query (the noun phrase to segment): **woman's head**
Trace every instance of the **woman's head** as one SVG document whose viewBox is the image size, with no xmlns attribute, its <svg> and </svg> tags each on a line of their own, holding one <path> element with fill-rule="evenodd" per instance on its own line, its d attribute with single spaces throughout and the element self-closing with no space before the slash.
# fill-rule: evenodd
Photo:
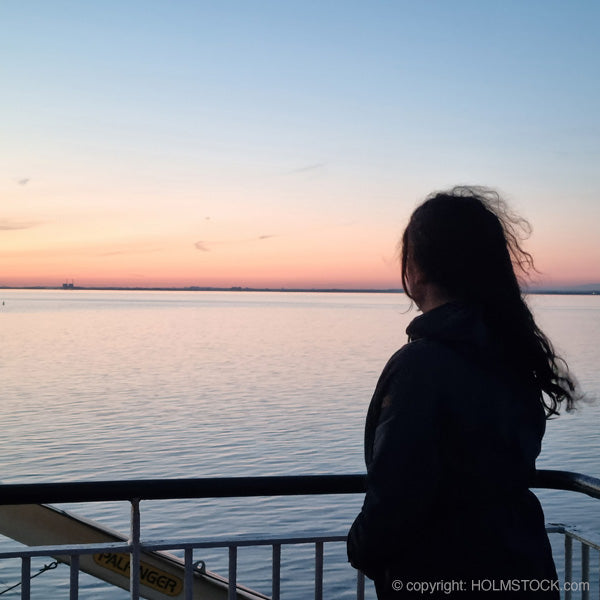
<svg viewBox="0 0 600 600">
<path fill-rule="evenodd" d="M 522 295 L 516 272 L 523 274 L 534 268 L 532 256 L 521 247 L 521 240 L 531 232 L 528 222 L 511 213 L 497 193 L 490 189 L 477 187 L 456 187 L 449 191 L 432 194 L 413 213 L 400 242 L 403 287 L 408 296 L 420 304 L 419 292 L 433 286 L 440 297 L 462 301 L 478 306 L 506 366 L 537 386 L 548 415 L 557 413 L 561 403 L 565 401 L 568 409 L 574 405 L 574 383 L 564 362 L 556 354 L 550 341 L 539 328 Z"/>
<path fill-rule="evenodd" d="M 414 211 L 402 237 L 401 244 L 402 277 L 404 289 L 411 298 L 410 272 L 417 272 L 427 281 L 438 286 L 449 296 L 478 303 L 495 294 L 504 294 L 508 287 L 513 293 L 519 289 L 514 267 L 524 272 L 533 265 L 532 257 L 522 249 L 519 242 L 531 231 L 527 222 L 512 215 L 496 192 L 483 188 L 458 187 L 446 192 L 440 192 L 432 195 Z"/>
</svg>

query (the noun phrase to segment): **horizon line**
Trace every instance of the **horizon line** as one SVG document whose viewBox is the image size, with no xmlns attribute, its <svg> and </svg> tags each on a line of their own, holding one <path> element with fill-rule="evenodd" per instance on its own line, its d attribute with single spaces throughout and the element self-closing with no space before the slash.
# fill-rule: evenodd
<svg viewBox="0 0 600 600">
<path fill-rule="evenodd" d="M 297 288 L 275 287 L 255 287 L 235 286 L 225 287 L 203 286 L 78 286 L 69 283 L 58 286 L 10 286 L 0 285 L 0 289 L 15 290 L 59 290 L 72 291 L 76 290 L 89 291 L 199 291 L 232 292 L 267 292 L 308 293 L 393 293 L 402 294 L 406 292 L 401 288 L 349 288 L 321 287 Z M 585 284 L 583 285 L 532 288 L 524 289 L 524 293 L 535 294 L 578 295 L 600 295 L 600 284 Z"/>
</svg>

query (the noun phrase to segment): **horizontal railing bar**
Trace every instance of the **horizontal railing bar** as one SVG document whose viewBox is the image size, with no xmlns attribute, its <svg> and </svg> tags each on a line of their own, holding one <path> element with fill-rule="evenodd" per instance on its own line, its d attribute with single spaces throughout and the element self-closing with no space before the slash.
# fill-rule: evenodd
<svg viewBox="0 0 600 600">
<path fill-rule="evenodd" d="M 78 555 L 91 554 L 103 552 L 118 552 L 127 553 L 131 552 L 131 545 L 120 543 L 100 543 L 98 544 L 86 544 L 50 545 L 13 548 L 6 550 L 0 551 L 0 559 L 9 558 L 17 558 L 25 556 L 34 557 L 32 556 L 73 555 Z"/>
<path fill-rule="evenodd" d="M 270 546 L 274 544 L 313 544 L 317 542 L 342 542 L 347 540 L 347 534 L 334 534 L 318 535 L 316 534 L 307 536 L 303 535 L 295 536 L 259 538 L 242 536 L 226 539 L 216 538 L 212 539 L 169 541 L 171 540 L 142 541 L 141 546 L 143 551 L 171 550 L 175 549 L 204 548 L 212 548 L 236 546 L 240 547 L 251 546 Z"/>
<path fill-rule="evenodd" d="M 598 541 L 598 534 L 595 532 L 590 532 L 580 529 L 576 527 L 571 528 L 566 526 L 564 530 L 564 535 L 572 538 L 584 544 L 589 547 L 600 550 L 600 541 L 593 542 L 590 537 L 595 537 Z"/>
<path fill-rule="evenodd" d="M 568 471 L 552 470 L 538 470 L 532 488 L 544 488 L 571 491 L 583 493 L 600 500 L 600 479 L 592 477 L 582 474 Z"/>
<path fill-rule="evenodd" d="M 127 501 L 134 498 L 143 500 L 160 499 L 207 498 L 230 497 L 269 496 L 359 493 L 366 490 L 366 475 L 356 474 L 352 475 L 318 475 L 206 478 L 178 479 L 159 479 L 83 482 L 18 484 L 0 485 L 0 505 L 113 501 Z"/>
<path fill-rule="evenodd" d="M 366 488 L 366 475 L 362 474 L 344 475 L 310 475 L 288 476 L 166 479 L 52 483 L 12 484 L 0 485 L 0 505 L 23 504 L 113 501 L 128 501 L 135 498 L 144 500 L 167 499 L 302 495 L 363 493 Z M 587 494 L 600 500 L 600 480 L 581 474 L 563 471 L 539 470 L 531 487 L 569 490 Z"/>
<path fill-rule="evenodd" d="M 345 542 L 348 536 L 344 533 L 335 533 L 319 534 L 307 534 L 289 535 L 284 537 L 272 536 L 257 537 L 250 535 L 243 535 L 230 538 L 209 538 L 185 540 L 149 540 L 141 542 L 140 547 L 142 552 L 220 548 L 235 546 L 239 547 L 285 545 L 313 544 L 317 542 Z M 17 558 L 25 556 L 76 555 L 94 554 L 100 552 L 114 552 L 131 553 L 131 545 L 123 543 L 99 543 L 95 544 L 85 544 L 53 545 L 13 548 L 0 552 L 0 559 L 7 558 Z M 559 524 L 548 524 L 545 529 L 549 533 L 561 533 L 579 541 L 593 548 L 600 550 L 600 546 L 584 536 L 584 532 L 568 526 Z"/>
</svg>

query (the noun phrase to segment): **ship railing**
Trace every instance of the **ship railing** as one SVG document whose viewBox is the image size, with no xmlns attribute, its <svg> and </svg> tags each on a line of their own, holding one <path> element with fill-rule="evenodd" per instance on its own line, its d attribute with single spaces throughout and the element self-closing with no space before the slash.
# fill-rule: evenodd
<svg viewBox="0 0 600 600">
<path fill-rule="evenodd" d="M 280 600 L 281 566 L 281 549 L 282 545 L 314 544 L 314 600 L 323 600 L 324 543 L 345 542 L 345 533 L 292 536 L 288 537 L 240 537 L 223 540 L 185 540 L 152 542 L 141 539 L 140 500 L 149 500 L 284 496 L 326 494 L 348 494 L 365 493 L 367 476 L 359 474 L 348 475 L 312 475 L 290 476 L 176 479 L 20 484 L 0 484 L 0 505 L 33 504 L 51 504 L 122 501 L 129 502 L 131 506 L 130 537 L 126 542 L 95 544 L 64 544 L 48 546 L 33 546 L 0 552 L 0 558 L 21 558 L 21 599 L 30 600 L 31 558 L 39 556 L 68 556 L 70 564 L 70 600 L 79 599 L 79 562 L 81 556 L 105 552 L 130 554 L 130 599 L 137 600 L 141 597 L 140 567 L 142 553 L 158 550 L 178 550 L 184 552 L 184 596 L 186 600 L 192 600 L 192 580 L 194 572 L 193 551 L 202 548 L 228 548 L 229 600 L 236 600 L 237 564 L 238 548 L 248 546 L 272 546 L 271 596 L 273 600 Z M 600 542 L 595 534 L 586 534 L 575 528 L 560 524 L 546 526 L 549 533 L 559 533 L 565 536 L 564 583 L 573 582 L 573 544 L 578 543 L 581 547 L 581 578 L 576 587 L 563 587 L 565 600 L 570 600 L 574 591 L 580 592 L 582 600 L 590 599 L 590 551 L 600 552 Z M 600 500 L 600 479 L 566 471 L 538 470 L 533 487 L 574 491 Z M 356 600 L 363 600 L 365 595 L 365 578 L 359 571 L 357 575 Z"/>
</svg>

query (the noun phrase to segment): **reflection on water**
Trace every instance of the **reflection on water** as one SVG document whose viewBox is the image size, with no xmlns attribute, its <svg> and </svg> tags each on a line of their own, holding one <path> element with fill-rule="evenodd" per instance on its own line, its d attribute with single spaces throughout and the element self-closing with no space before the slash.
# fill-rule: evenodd
<svg viewBox="0 0 600 600">
<path fill-rule="evenodd" d="M 0 358 L 4 394 L 1 402 L 3 482 L 21 482 L 137 478 L 363 472 L 362 433 L 367 405 L 381 368 L 394 350 L 406 341 L 405 327 L 413 316 L 403 295 L 270 293 L 31 291 L 3 290 L 0 317 L 3 335 Z M 316 497 L 146 503 L 142 508 L 146 535 L 154 539 L 167 536 L 209 536 L 246 532 L 296 532 L 318 529 L 345 531 L 361 503 L 360 497 Z M 600 395 L 600 298 L 596 296 L 532 296 L 531 303 L 540 323 L 565 357 L 589 396 Z M 571 469 L 600 477 L 597 405 L 550 422 L 538 467 Z M 549 521 L 583 522 L 600 529 L 590 501 L 557 492 L 542 492 L 541 496 Z M 127 507 L 105 503 L 76 509 L 115 528 L 126 529 Z M 351 597 L 347 570 L 331 567 L 326 584 L 336 587 L 335 597 Z M 301 550 L 284 560 L 285 585 L 305 567 Z M 263 585 L 262 566 L 243 569 L 244 583 Z M 210 569 L 226 572 L 224 558 L 217 552 L 204 555 Z M 85 579 L 84 586 L 97 585 Z"/>
</svg>

